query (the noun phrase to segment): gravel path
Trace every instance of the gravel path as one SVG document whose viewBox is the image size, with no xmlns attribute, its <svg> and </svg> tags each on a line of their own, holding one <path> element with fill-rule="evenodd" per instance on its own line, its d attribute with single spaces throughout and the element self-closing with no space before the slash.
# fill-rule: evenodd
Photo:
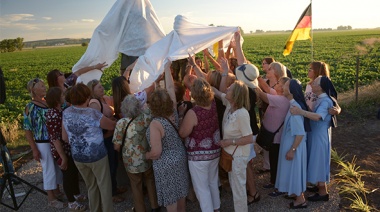
<svg viewBox="0 0 380 212">
<path fill-rule="evenodd" d="M 269 193 L 273 191 L 270 189 L 268 190 L 262 189 L 262 186 L 268 182 L 269 177 L 269 173 L 256 175 L 256 179 L 257 187 L 261 196 L 261 200 L 257 203 L 251 204 L 249 207 L 249 211 L 261 211 L 265 212 L 276 211 L 291 211 L 286 208 L 291 201 L 281 197 L 273 198 L 267 195 Z M 47 206 L 47 197 L 39 192 L 34 190 L 27 198 L 19 210 L 20 211 L 32 212 L 41 211 L 67 211 L 67 209 L 57 210 L 58 209 L 53 209 Z M 33 160 L 23 166 L 16 174 L 23 179 L 40 188 L 42 188 L 42 173 L 40 164 Z M 333 184 L 329 186 L 330 196 L 330 201 L 326 202 L 308 202 L 308 208 L 302 211 L 339 211 L 339 205 L 340 199 L 335 185 Z M 118 175 L 118 179 L 119 185 L 123 185 L 128 186 L 128 191 L 122 195 L 127 199 L 123 202 L 114 205 L 115 211 L 120 212 L 127 211 L 133 206 L 132 197 L 128 183 L 127 176 L 120 167 Z M 229 212 L 234 210 L 233 209 L 232 193 L 230 191 L 222 190 L 221 195 L 221 211 Z M 193 202 L 187 201 L 187 212 L 199 212 L 200 208 L 197 201 Z M 254 169 L 256 170 L 261 167 L 262 156 L 258 155 L 255 161 Z M 14 186 L 16 187 L 15 193 L 20 193 L 24 191 L 23 186 L 27 188 L 29 186 L 21 185 Z M 9 195 L 4 193 L 2 201 L 12 205 L 12 204 L 7 196 Z M 0 212 L 7 212 L 12 210 L 0 204 Z M 81 192 L 86 190 L 84 182 L 81 180 Z M 18 202 L 22 201 L 23 197 L 17 197 Z M 146 202 L 147 208 L 149 204 L 146 198 Z M 308 196 L 312 194 L 308 193 L 304 194 Z M 160 211 L 166 211 L 164 208 Z"/>
</svg>

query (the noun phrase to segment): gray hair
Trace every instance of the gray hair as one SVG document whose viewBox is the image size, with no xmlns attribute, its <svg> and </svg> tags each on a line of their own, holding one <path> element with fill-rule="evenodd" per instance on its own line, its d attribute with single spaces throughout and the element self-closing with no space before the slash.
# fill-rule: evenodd
<svg viewBox="0 0 380 212">
<path fill-rule="evenodd" d="M 140 101 L 136 98 L 134 94 L 130 94 L 126 96 L 122 102 L 121 107 L 121 111 L 124 117 L 133 118 L 134 118 L 141 114 L 142 110 L 140 103 Z"/>
</svg>

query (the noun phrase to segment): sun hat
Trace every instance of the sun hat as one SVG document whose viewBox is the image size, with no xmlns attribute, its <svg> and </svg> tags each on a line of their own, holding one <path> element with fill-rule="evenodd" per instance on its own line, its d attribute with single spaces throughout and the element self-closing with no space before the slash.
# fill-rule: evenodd
<svg viewBox="0 0 380 212">
<path fill-rule="evenodd" d="M 258 87 L 258 83 L 257 78 L 259 75 L 259 71 L 257 67 L 255 65 L 251 64 L 244 64 L 239 66 L 235 69 L 235 73 L 237 80 L 239 80 L 245 83 L 248 87 L 252 88 L 256 88 Z"/>
</svg>

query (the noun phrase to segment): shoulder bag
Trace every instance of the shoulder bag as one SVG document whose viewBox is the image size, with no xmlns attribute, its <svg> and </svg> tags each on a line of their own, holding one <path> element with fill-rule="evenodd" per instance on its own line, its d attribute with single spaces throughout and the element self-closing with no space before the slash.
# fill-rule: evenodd
<svg viewBox="0 0 380 212">
<path fill-rule="evenodd" d="M 263 124 L 261 125 L 259 133 L 257 137 L 256 142 L 259 146 L 268 151 L 269 151 L 271 147 L 273 144 L 274 138 L 277 133 L 278 133 L 282 126 L 283 126 L 284 122 L 280 125 L 280 126 L 275 132 L 271 132 L 266 129 Z"/>
</svg>

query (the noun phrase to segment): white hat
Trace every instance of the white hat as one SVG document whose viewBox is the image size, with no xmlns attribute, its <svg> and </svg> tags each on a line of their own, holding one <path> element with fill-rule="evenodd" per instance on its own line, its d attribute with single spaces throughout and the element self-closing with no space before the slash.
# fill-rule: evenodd
<svg viewBox="0 0 380 212">
<path fill-rule="evenodd" d="M 252 88 L 256 88 L 258 87 L 258 83 L 257 78 L 259 75 L 259 71 L 257 67 L 255 65 L 251 64 L 244 64 L 240 66 L 239 66 L 235 69 L 235 73 L 237 80 L 239 80 L 245 83 L 248 87 Z"/>
</svg>

